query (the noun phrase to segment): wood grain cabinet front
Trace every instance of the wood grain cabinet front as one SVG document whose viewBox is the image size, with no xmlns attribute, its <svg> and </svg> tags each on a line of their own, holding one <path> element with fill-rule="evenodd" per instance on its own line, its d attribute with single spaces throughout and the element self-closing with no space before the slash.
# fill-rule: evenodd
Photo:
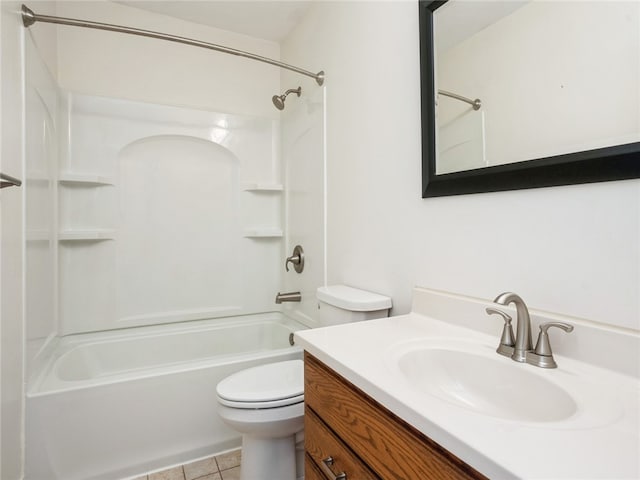
<svg viewBox="0 0 640 480">
<path fill-rule="evenodd" d="M 396 416 L 310 354 L 305 351 L 305 424 L 306 478 L 314 480 L 450 480 L 485 479 L 487 478 L 426 436 Z"/>
<path fill-rule="evenodd" d="M 304 480 L 326 480 L 326 478 L 315 462 L 313 458 L 312 459 L 307 453 L 305 456 L 305 465 Z"/>
<path fill-rule="evenodd" d="M 337 437 L 308 406 L 305 410 L 305 446 L 306 454 L 321 471 L 328 480 L 341 479 L 378 480 L 379 478 Z"/>
</svg>

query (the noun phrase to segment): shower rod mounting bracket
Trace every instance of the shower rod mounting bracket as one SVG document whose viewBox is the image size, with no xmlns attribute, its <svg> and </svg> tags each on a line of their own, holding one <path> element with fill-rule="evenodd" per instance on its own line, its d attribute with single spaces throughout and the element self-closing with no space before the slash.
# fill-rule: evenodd
<svg viewBox="0 0 640 480">
<path fill-rule="evenodd" d="M 54 16 L 37 14 L 23 4 L 21 7 L 23 26 L 27 28 L 38 22 L 58 24 L 62 25 L 83 27 L 129 34 L 165 40 L 203 48 L 251 59 L 289 70 L 315 79 L 316 83 L 320 86 L 324 85 L 325 77 L 325 71 L 320 71 L 315 73 L 278 61 L 265 57 L 229 47 L 164 33 L 111 24 Z"/>
<path fill-rule="evenodd" d="M 34 12 L 23 4 L 21 8 L 22 12 L 22 19 L 24 27 L 29 27 L 34 24 L 36 20 Z"/>
<path fill-rule="evenodd" d="M 13 186 L 20 186 L 22 185 L 22 181 L 12 176 L 6 174 L 0 173 L 0 189 Z"/>
</svg>

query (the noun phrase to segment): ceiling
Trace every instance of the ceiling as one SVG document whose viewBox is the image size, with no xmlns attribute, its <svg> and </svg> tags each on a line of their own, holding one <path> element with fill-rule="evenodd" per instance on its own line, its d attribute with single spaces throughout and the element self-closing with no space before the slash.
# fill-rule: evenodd
<svg viewBox="0 0 640 480">
<path fill-rule="evenodd" d="M 436 45 L 439 54 L 467 39 L 496 22 L 528 4 L 532 0 L 508 0 L 504 1 L 488 0 L 449 1 L 434 11 L 434 18 Z"/>
<path fill-rule="evenodd" d="M 251 36 L 272 41 L 279 42 L 284 39 L 305 14 L 311 5 L 312 0 L 200 0 L 116 0 L 118 3 L 181 19 Z"/>
</svg>

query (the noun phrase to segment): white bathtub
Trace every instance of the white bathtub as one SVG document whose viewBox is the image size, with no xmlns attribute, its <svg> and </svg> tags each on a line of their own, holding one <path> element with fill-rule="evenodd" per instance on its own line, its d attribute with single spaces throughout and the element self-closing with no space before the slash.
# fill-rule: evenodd
<svg viewBox="0 0 640 480">
<path fill-rule="evenodd" d="M 240 436 L 223 424 L 216 414 L 217 405 L 215 391 L 218 382 L 233 372 L 256 365 L 302 357 L 301 348 L 289 344 L 289 333 L 306 327 L 275 312 L 248 316 L 62 337 L 49 351 L 27 389 L 26 412 L 26 480 L 115 480 L 207 456 L 240 445 Z"/>
</svg>

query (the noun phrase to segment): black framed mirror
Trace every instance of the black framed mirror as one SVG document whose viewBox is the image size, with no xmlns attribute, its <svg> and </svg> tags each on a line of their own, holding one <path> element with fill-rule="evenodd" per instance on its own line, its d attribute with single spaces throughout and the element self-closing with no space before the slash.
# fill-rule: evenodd
<svg viewBox="0 0 640 480">
<path fill-rule="evenodd" d="M 630 179 L 640 177 L 640 86 L 637 81 L 628 83 L 637 90 L 634 98 L 626 98 L 622 92 L 617 100 L 606 99 L 606 103 L 583 104 L 578 98 L 579 108 L 574 108 L 567 98 L 581 92 L 576 84 L 580 78 L 588 78 L 607 95 L 617 89 L 621 75 L 615 66 L 605 65 L 599 70 L 619 80 L 614 85 L 598 84 L 602 79 L 592 79 L 584 65 L 577 67 L 575 75 L 564 68 L 566 61 L 555 53 L 564 44 L 570 57 L 575 57 L 576 42 L 563 41 L 551 46 L 555 63 L 548 67 L 541 67 L 540 60 L 545 54 L 515 52 L 514 62 L 532 63 L 536 72 L 524 74 L 525 78 L 533 77 L 539 84 L 548 83 L 554 90 L 550 93 L 537 85 L 528 86 L 529 99 L 522 99 L 524 90 L 510 82 L 508 88 L 495 86 L 495 78 L 473 81 L 472 73 L 449 75 L 450 82 L 462 85 L 461 80 L 468 80 L 467 85 L 456 88 L 478 89 L 474 92 L 458 91 L 438 76 L 438 65 L 445 71 L 457 70 L 437 64 L 446 57 L 438 48 L 437 21 L 447 33 L 463 22 L 445 21 L 439 15 L 455 3 L 466 9 L 473 5 L 486 11 L 486 4 L 499 2 L 468 2 L 419 0 L 422 142 L 422 198 Z M 624 135 L 615 133 L 604 141 L 594 139 L 597 135 L 589 133 L 586 140 L 572 140 L 557 153 L 534 143 L 545 136 L 544 127 L 555 137 L 569 137 L 576 123 L 590 115 L 617 119 L 600 125 L 590 125 L 591 132 L 604 131 L 628 110 L 631 123 L 635 114 L 635 127 L 624 126 Z M 462 144 L 479 152 L 468 154 L 481 160 L 473 167 L 443 168 L 437 161 L 444 150 L 437 149 L 439 145 L 455 145 L 446 152 L 450 158 L 466 156 Z M 546 20 L 531 31 L 529 44 L 544 43 L 558 14 L 533 13 Z M 498 115 L 498 95 L 486 86 L 494 86 L 506 97 L 507 90 L 518 93 L 519 97 L 512 95 L 511 103 L 519 104 L 517 113 Z M 500 142 L 516 145 L 530 143 L 534 146 L 524 153 L 501 152 L 505 162 L 492 162 L 492 154 L 497 158 Z M 473 34 L 499 38 L 500 48 L 510 48 L 514 42 L 503 33 L 491 33 L 488 19 Z M 504 18 L 527 14 L 528 5 L 544 5 L 553 9 L 557 2 L 512 2 L 511 10 L 519 8 L 515 3 L 522 5 L 518 12 L 503 14 Z M 442 106 L 445 101 L 455 105 L 459 112 L 446 126 L 446 132 L 438 123 L 438 118 L 445 118 Z M 624 51 L 618 59 L 617 47 L 606 50 L 603 58 L 613 57 L 626 69 L 624 55 L 636 55 L 635 66 L 640 52 Z M 459 137 L 463 118 L 478 133 L 473 141 Z M 509 132 L 509 124 L 540 122 L 531 125 L 541 125 L 517 133 Z M 558 28 L 565 36 L 573 34 L 573 26 L 558 18 Z M 623 12 L 608 22 L 618 31 L 622 28 L 614 22 L 625 22 Z M 537 120 L 531 111 L 540 110 L 539 105 L 544 105 L 545 119 Z M 474 113 L 473 99 L 486 94 L 481 107 Z M 589 38 L 594 38 L 594 23 L 585 17 Z M 599 6 L 614 15 L 608 2 L 589 2 Z M 631 35 L 637 35 L 637 22 L 628 26 Z M 525 29 L 511 25 L 503 31 L 521 31 Z M 462 35 L 456 40 L 447 39 L 449 45 L 468 37 Z M 510 57 L 507 50 L 493 56 Z M 592 47 L 583 57 L 595 56 Z M 581 2 L 561 2 L 579 7 Z M 592 14 L 602 19 L 604 10 Z M 468 11 L 467 17 L 480 16 Z M 490 71 L 490 65 L 485 65 L 483 70 Z M 486 42 L 479 47 L 488 50 Z M 550 106 L 559 107 L 553 112 Z M 608 115 L 602 110 L 611 109 Z M 467 63 L 482 64 L 476 61 Z"/>
</svg>

